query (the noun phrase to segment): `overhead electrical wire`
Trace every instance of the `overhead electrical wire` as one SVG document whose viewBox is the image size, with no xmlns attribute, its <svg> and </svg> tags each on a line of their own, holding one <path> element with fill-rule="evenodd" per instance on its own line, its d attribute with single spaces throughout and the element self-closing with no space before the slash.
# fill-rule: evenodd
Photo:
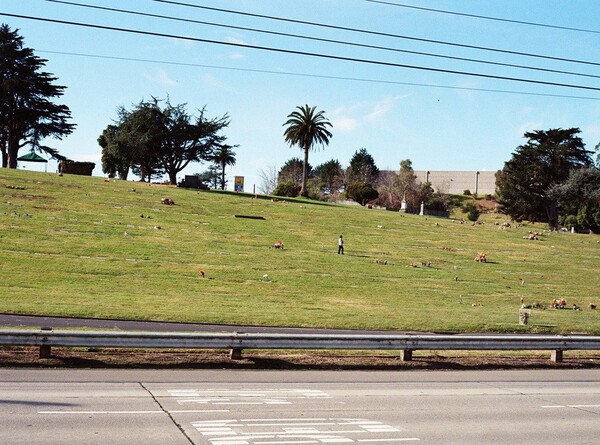
<svg viewBox="0 0 600 445">
<path fill-rule="evenodd" d="M 587 29 L 541 23 L 496 17 L 488 16 L 445 10 L 423 7 L 380 0 L 363 0 L 367 2 L 405 8 L 452 15 L 495 21 L 532 26 L 579 32 L 587 33 L 600 34 L 600 31 Z"/>
<path fill-rule="evenodd" d="M 313 41 L 338 44 L 348 46 L 404 53 L 423 56 L 455 60 L 466 62 L 484 64 L 537 71 L 559 74 L 600 79 L 600 75 L 595 75 L 591 74 L 537 67 L 507 63 L 446 55 L 401 49 L 382 46 L 343 41 L 289 33 L 224 24 L 170 16 L 116 8 L 85 4 L 63 0 L 43 0 L 49 2 L 98 10 L 102 10 L 107 11 L 161 19 L 233 29 L 279 36 L 289 37 Z"/>
<path fill-rule="evenodd" d="M 334 60 L 343 61 L 390 67 L 411 69 L 425 71 L 460 75 L 515 82 L 588 90 L 595 91 L 600 91 L 600 87 L 562 83 L 495 75 L 437 68 L 365 59 L 349 57 L 270 47 L 231 42 L 225 42 L 186 36 L 125 28 L 103 25 L 85 23 L 16 14 L 0 12 L 0 16 L 4 16 L 51 23 L 105 30 L 158 37 L 162 37 L 206 43 L 226 46 L 243 47 L 243 48 L 287 54 L 299 55 Z"/>
<path fill-rule="evenodd" d="M 600 62 L 589 61 L 529 53 L 496 48 L 487 47 L 436 40 L 383 32 L 320 23 L 266 15 L 232 10 L 193 4 L 172 0 L 149 0 L 154 2 L 181 6 L 238 15 L 299 24 L 366 34 L 417 41 L 464 48 L 495 52 L 514 55 L 581 64 L 600 66 Z M 49 2 L 54 0 L 45 0 Z"/>
<path fill-rule="evenodd" d="M 42 53 L 113 60 L 170 65 L 189 67 L 195 67 L 213 69 L 279 75 L 349 81 L 357 82 L 412 86 L 433 88 L 454 90 L 487 92 L 507 94 L 562 98 L 589 100 L 600 100 L 600 97 L 580 96 L 540 93 L 494 89 L 441 85 L 409 82 L 393 81 L 388 80 L 324 75 L 308 73 L 301 73 L 271 70 L 232 67 L 184 62 L 178 62 L 161 60 L 137 58 L 102 55 L 49 50 L 37 50 L 37 52 Z"/>
</svg>

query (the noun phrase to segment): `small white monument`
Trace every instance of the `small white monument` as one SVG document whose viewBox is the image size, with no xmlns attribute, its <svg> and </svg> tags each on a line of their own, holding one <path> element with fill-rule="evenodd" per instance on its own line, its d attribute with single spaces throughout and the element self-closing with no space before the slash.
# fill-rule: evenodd
<svg viewBox="0 0 600 445">
<path fill-rule="evenodd" d="M 420 211 L 419 215 L 424 215 L 424 203 L 422 200 L 420 207 Z"/>
</svg>

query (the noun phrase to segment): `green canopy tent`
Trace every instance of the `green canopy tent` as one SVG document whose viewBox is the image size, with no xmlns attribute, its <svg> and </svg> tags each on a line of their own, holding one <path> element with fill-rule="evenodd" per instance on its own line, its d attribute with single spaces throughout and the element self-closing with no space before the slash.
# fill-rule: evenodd
<svg viewBox="0 0 600 445">
<path fill-rule="evenodd" d="M 18 156 L 17 161 L 31 162 L 46 163 L 45 170 L 46 172 L 47 170 L 47 165 L 48 161 L 44 158 L 35 153 L 35 152 L 32 151 L 27 154 L 19 157 Z"/>
</svg>

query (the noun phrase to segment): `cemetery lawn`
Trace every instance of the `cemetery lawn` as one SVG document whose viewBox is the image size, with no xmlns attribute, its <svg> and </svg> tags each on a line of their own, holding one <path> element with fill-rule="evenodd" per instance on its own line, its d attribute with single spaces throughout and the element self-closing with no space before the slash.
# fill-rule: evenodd
<svg viewBox="0 0 600 445">
<path fill-rule="evenodd" d="M 588 303 L 600 304 L 600 236 L 565 233 L 545 233 L 536 242 L 525 239 L 530 231 L 542 232 L 544 225 L 526 224 L 500 231 L 504 217 L 496 213 L 482 215 L 482 225 L 347 205 L 337 205 L 299 199 L 273 202 L 270 198 L 252 199 L 252 195 L 187 189 L 89 177 L 0 169 L 0 313 L 248 325 L 400 330 L 414 332 L 515 332 L 600 334 L 600 308 L 591 310 Z M 527 306 L 538 303 L 545 309 L 532 309 L 528 326 L 518 324 L 521 297 Z M 547 309 L 553 298 L 566 298 L 568 310 Z M 337 238 L 343 233 L 346 255 L 337 255 Z M 475 263 L 474 258 L 478 251 L 486 252 L 488 263 Z M 284 250 L 271 247 L 279 239 L 284 243 Z M 171 198 L 176 205 L 162 205 L 162 198 Z M 574 303 L 583 310 L 571 310 Z"/>
</svg>

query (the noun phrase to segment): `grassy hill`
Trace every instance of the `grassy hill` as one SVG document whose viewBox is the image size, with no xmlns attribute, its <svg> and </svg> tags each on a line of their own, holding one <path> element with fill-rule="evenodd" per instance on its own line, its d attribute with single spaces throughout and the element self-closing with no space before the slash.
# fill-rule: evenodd
<svg viewBox="0 0 600 445">
<path fill-rule="evenodd" d="M 494 223 L 504 221 L 500 215 L 486 215 L 482 225 L 363 208 L 295 200 L 273 202 L 269 199 L 252 199 L 249 195 L 200 191 L 120 181 L 104 182 L 102 178 L 73 176 L 0 169 L 0 312 L 238 324 L 460 332 L 496 331 L 600 333 L 600 309 L 590 310 L 587 303 L 600 303 L 600 236 L 563 233 L 545 234 L 537 242 L 524 239 L 530 230 L 542 231 L 543 226 L 528 225 L 502 230 Z M 517 326 L 521 296 L 527 305 L 538 302 L 547 306 L 553 298 L 566 297 L 569 307 L 576 302 L 583 310 L 533 310 L 529 326 Z M 337 238 L 344 234 L 346 255 L 337 255 Z M 486 251 L 488 263 L 474 262 L 477 251 Z M 284 242 L 285 250 L 271 248 L 277 239 Z M 261 216 L 265 219 L 238 218 L 233 215 Z M 176 205 L 160 204 L 168 196 Z M 271 282 L 260 281 L 267 273 Z"/>
</svg>

